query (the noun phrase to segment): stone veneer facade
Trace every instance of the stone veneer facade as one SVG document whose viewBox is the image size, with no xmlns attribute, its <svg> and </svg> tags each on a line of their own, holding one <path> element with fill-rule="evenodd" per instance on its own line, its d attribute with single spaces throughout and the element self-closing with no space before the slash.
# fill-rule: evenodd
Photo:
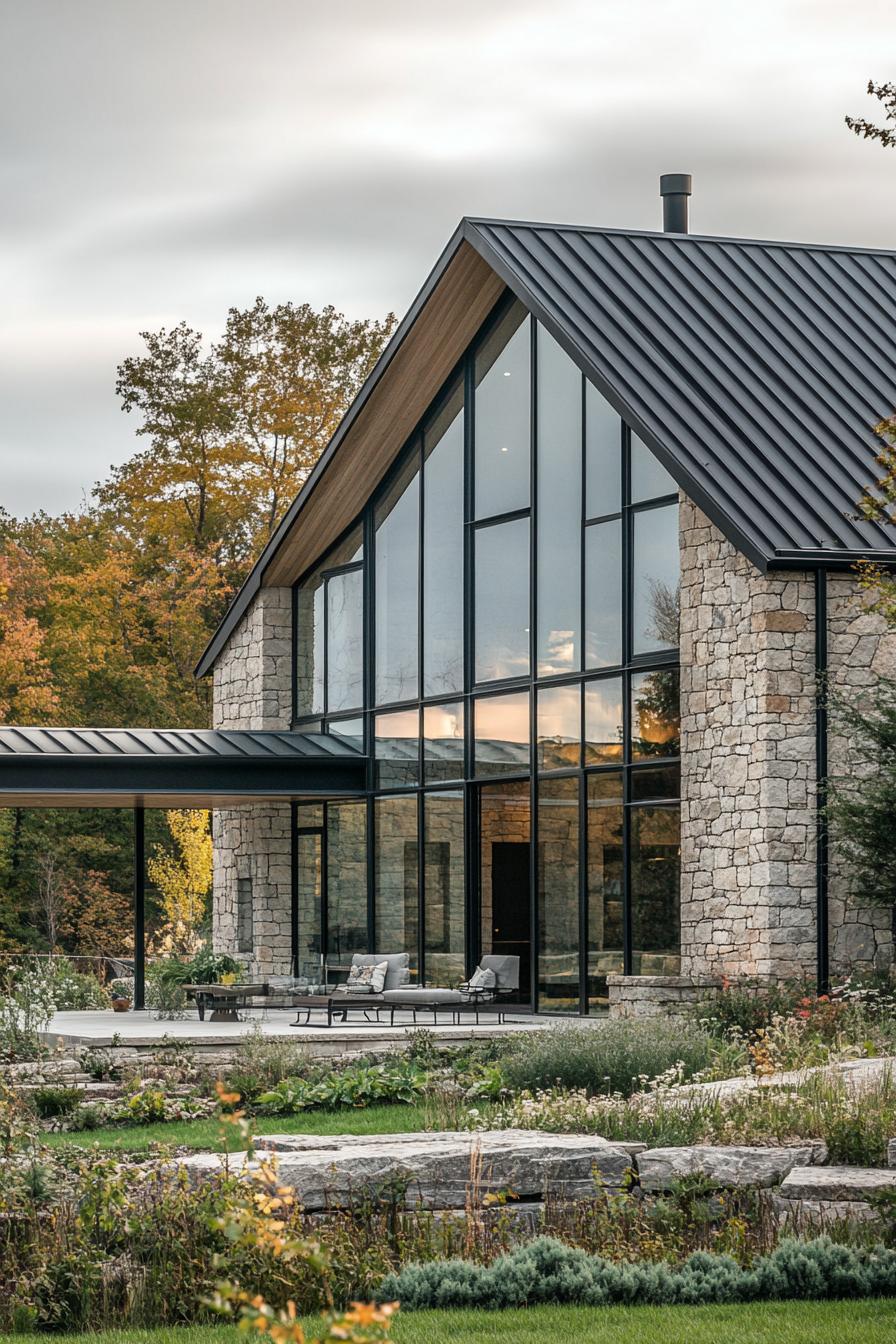
<svg viewBox="0 0 896 1344">
<path fill-rule="evenodd" d="M 806 572 L 760 573 L 689 500 L 682 496 L 680 516 L 681 568 L 681 700 L 682 814 L 681 977 L 611 976 L 611 1011 L 628 1014 L 667 1008 L 720 977 L 813 978 L 816 966 L 816 800 L 814 576 Z M 238 954 L 238 891 L 251 892 L 253 951 L 244 955 L 250 973 L 284 973 L 290 968 L 290 805 L 276 804 L 217 810 L 214 819 L 214 945 Z M 261 589 L 214 667 L 214 726 L 224 728 L 287 729 L 291 718 L 291 589 Z M 853 575 L 828 576 L 829 681 L 833 689 L 860 690 L 882 673 L 896 674 L 896 636 L 865 610 Z M 829 911 L 832 970 L 883 968 L 893 955 L 889 912 L 857 908 L 832 855 Z M 829 767 L 836 775 L 849 762 L 849 745 L 833 731 L 829 746 Z"/>
<path fill-rule="evenodd" d="M 291 960 L 291 810 L 289 802 L 216 809 L 213 815 L 214 868 L 213 879 L 213 941 L 215 949 L 241 957 L 251 975 L 288 974 Z M 290 729 L 292 705 L 292 590 L 286 587 L 261 589 L 237 627 L 214 667 L 213 726 L 224 729 Z M 240 953 L 238 895 L 242 888 L 251 904 L 251 952 Z"/>
<path fill-rule="evenodd" d="M 681 567 L 682 977 L 814 977 L 816 968 L 816 745 L 815 576 L 805 572 L 760 573 L 687 498 L 682 497 L 680 515 Z M 859 690 L 893 663 L 896 642 L 879 618 L 866 612 L 853 575 L 829 575 L 828 610 L 829 683 L 833 692 Z M 893 950 L 887 911 L 859 909 L 848 900 L 835 852 L 832 856 L 829 909 L 832 970 L 881 968 Z M 848 743 L 833 736 L 828 750 L 830 772 L 843 771 L 849 756 Z"/>
</svg>

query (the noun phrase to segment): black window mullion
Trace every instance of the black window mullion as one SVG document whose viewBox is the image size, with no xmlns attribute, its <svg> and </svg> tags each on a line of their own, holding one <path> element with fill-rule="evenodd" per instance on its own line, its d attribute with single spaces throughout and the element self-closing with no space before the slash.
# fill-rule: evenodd
<svg viewBox="0 0 896 1344">
<path fill-rule="evenodd" d="M 321 867 L 321 905 L 320 920 L 321 950 L 321 967 L 323 971 L 327 963 L 329 930 L 328 925 L 328 898 L 329 894 L 328 875 L 328 806 L 324 803 L 323 822 L 321 837 L 321 855 L 320 859 Z M 322 975 L 322 979 L 326 984 L 326 977 Z"/>
<path fill-rule="evenodd" d="M 324 575 L 322 584 L 323 590 L 323 696 L 322 718 L 326 718 L 328 712 L 329 700 L 328 675 L 329 647 L 329 577 Z"/>
<path fill-rule="evenodd" d="M 537 339 L 538 325 L 534 318 L 530 318 L 530 463 L 529 588 L 529 682 L 533 683 L 537 675 L 537 584 L 538 482 L 538 453 L 537 430 L 538 398 L 537 390 L 538 374 Z M 534 1013 L 539 1007 L 540 966 L 540 932 L 538 840 L 537 703 L 535 690 L 529 689 L 530 783 L 530 928 L 531 1006 Z"/>
<path fill-rule="evenodd" d="M 369 503 L 365 510 L 364 521 L 363 629 L 363 669 L 362 678 L 364 703 L 362 712 L 365 734 L 365 749 L 368 756 L 368 789 L 374 786 L 371 713 L 374 700 L 375 652 L 375 535 L 373 506 Z"/>
<path fill-rule="evenodd" d="M 578 811 L 579 921 L 579 964 L 580 968 L 579 989 L 579 1014 L 585 1017 L 589 1011 L 588 982 L 588 944 L 589 932 L 588 915 L 587 852 L 587 791 L 586 778 L 580 769 L 576 776 L 578 784 Z"/>
<path fill-rule="evenodd" d="M 422 790 L 417 791 L 417 842 L 418 864 L 417 882 L 418 914 L 417 939 L 418 943 L 418 985 L 426 985 L 425 942 L 425 849 L 426 844 L 424 795 Z"/>
<path fill-rule="evenodd" d="M 376 906 L 375 883 L 376 874 L 375 853 L 375 818 L 374 797 L 369 793 L 365 801 L 366 813 L 367 889 L 367 929 L 368 953 L 376 952 Z"/>
<path fill-rule="evenodd" d="M 298 697 L 298 671 L 297 667 L 298 649 L 298 598 L 299 584 L 293 584 L 291 595 L 291 702 L 292 706 L 291 715 L 291 722 L 295 723 L 299 716 Z"/>
</svg>

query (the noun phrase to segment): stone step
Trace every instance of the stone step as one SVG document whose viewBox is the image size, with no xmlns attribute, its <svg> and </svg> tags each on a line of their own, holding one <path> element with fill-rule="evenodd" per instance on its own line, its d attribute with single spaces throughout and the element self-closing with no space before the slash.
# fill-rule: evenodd
<svg viewBox="0 0 896 1344">
<path fill-rule="evenodd" d="M 780 1193 L 783 1197 L 795 1200 L 830 1201 L 867 1201 L 870 1196 L 886 1191 L 896 1191 L 896 1169 L 837 1166 L 799 1166 L 793 1168 L 781 1183 Z"/>
<path fill-rule="evenodd" d="M 823 1142 L 814 1142 L 792 1147 L 721 1146 L 699 1145 L 651 1149 L 638 1153 L 635 1160 L 640 1185 L 646 1192 L 666 1191 L 684 1177 L 701 1174 L 720 1189 L 770 1187 L 779 1185 L 796 1166 L 801 1168 L 826 1161 L 827 1151 Z"/>
<path fill-rule="evenodd" d="M 618 1191 L 626 1181 L 633 1159 L 624 1148 L 594 1136 L 562 1135 L 536 1131 L 493 1131 L 480 1133 L 456 1132 L 371 1136 L 266 1136 L 265 1148 L 278 1154 L 278 1181 L 294 1190 L 300 1204 L 308 1211 L 349 1205 L 398 1183 L 407 1184 L 404 1206 L 437 1209 L 463 1208 L 471 1197 L 476 1204 L 487 1196 L 510 1192 L 520 1201 L 542 1200 L 546 1193 L 568 1199 L 589 1199 L 602 1187 Z M 226 1159 L 220 1154 L 200 1154 L 181 1157 L 180 1162 L 194 1180 L 222 1171 Z M 229 1169 L 252 1171 L 244 1155 L 229 1156 Z"/>
</svg>

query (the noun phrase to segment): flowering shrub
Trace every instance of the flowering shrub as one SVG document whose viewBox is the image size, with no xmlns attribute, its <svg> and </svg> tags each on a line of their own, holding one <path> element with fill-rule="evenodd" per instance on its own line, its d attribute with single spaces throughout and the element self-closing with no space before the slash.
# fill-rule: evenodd
<svg viewBox="0 0 896 1344">
<path fill-rule="evenodd" d="M 896 1052 L 896 993 L 891 985 L 858 985 L 848 979 L 832 989 L 830 995 L 817 995 L 799 986 L 727 985 L 699 1007 L 699 1026 L 748 1052 L 753 1072 L 762 1077 L 788 1070 L 819 1066 L 838 1060 Z"/>
<path fill-rule="evenodd" d="M 285 1272 L 298 1263 L 314 1268 L 323 1279 L 330 1261 L 316 1242 L 296 1234 L 290 1220 L 296 1209 L 293 1190 L 279 1184 L 275 1154 L 256 1161 L 236 1198 L 216 1224 L 231 1246 L 268 1254 Z M 277 1344 L 305 1344 L 306 1336 L 300 1324 L 295 1300 L 290 1297 L 279 1305 L 272 1305 L 263 1294 L 246 1291 L 238 1282 L 222 1281 L 207 1304 L 224 1317 L 235 1318 L 240 1327 L 270 1337 Z M 388 1320 L 397 1308 L 397 1303 L 368 1304 L 353 1302 L 347 1311 L 335 1312 L 330 1294 L 322 1339 L 348 1341 L 352 1344 L 372 1344 L 388 1340 Z M 240 1110 L 222 1114 L 222 1120 L 239 1128 L 250 1158 L 257 1159 L 251 1133 Z M 238 1093 L 227 1093 L 219 1083 L 217 1090 L 222 1106 L 235 1106 L 240 1100 Z"/>
<path fill-rule="evenodd" d="M 49 984 L 50 994 L 58 1012 L 108 1008 L 108 996 L 95 975 L 78 971 L 66 955 L 55 954 L 45 959 L 38 959 L 37 964 Z"/>
<path fill-rule="evenodd" d="M 36 959 L 33 963 L 10 969 L 0 995 L 0 1058 L 19 1061 L 38 1059 L 42 1052 L 40 1035 L 46 1031 L 56 1010 L 52 980 Z"/>
</svg>

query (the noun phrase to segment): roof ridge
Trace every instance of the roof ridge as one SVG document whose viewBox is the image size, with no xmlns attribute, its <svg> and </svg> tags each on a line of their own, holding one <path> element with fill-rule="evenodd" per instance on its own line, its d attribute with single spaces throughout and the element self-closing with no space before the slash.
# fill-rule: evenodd
<svg viewBox="0 0 896 1344">
<path fill-rule="evenodd" d="M 885 248 L 866 245 L 832 244 L 820 242 L 804 242 L 788 239 L 767 239 L 729 235 L 698 234 L 693 232 L 673 233 L 661 230 L 635 229 L 622 227 L 541 221 L 530 221 L 481 216 L 464 216 L 465 222 L 478 227 L 503 227 L 507 228 L 622 236 L 633 238 L 644 238 L 660 242 L 687 243 L 712 243 L 751 247 L 769 247 L 800 251 L 819 251 L 827 253 L 845 253 L 853 255 L 872 255 L 896 258 L 896 248 Z"/>
</svg>

